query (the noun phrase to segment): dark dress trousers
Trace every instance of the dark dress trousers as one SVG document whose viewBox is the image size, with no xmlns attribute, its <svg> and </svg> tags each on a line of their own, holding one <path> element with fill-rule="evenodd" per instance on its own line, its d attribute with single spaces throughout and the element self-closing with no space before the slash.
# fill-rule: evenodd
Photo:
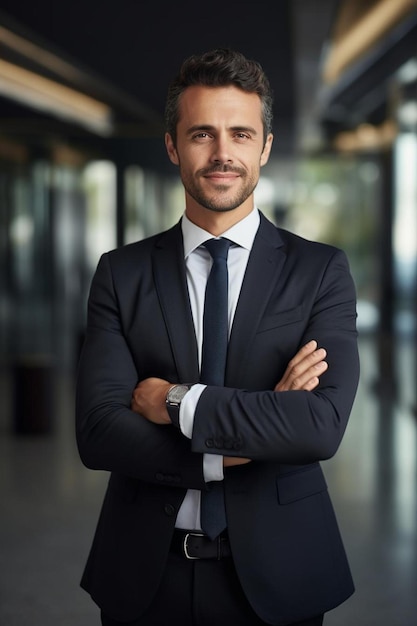
<svg viewBox="0 0 417 626">
<path fill-rule="evenodd" d="M 334 247 L 309 241 L 274 226 L 263 215 L 251 252 L 230 336 L 225 387 L 206 387 L 198 403 L 191 442 L 173 426 L 154 425 L 129 409 L 133 390 L 139 380 L 155 376 L 174 382 L 198 382 L 199 376 L 197 349 L 187 287 L 180 224 L 163 233 L 102 255 L 90 291 L 87 334 L 79 366 L 77 389 L 77 439 L 81 458 L 88 468 L 111 471 L 110 479 L 92 547 L 81 584 L 108 616 L 121 621 L 135 620 L 146 610 L 155 594 L 163 572 L 179 507 L 188 488 L 204 490 L 203 453 L 253 458 L 250 464 L 226 469 L 224 481 L 229 536 L 236 570 L 244 591 L 255 612 L 267 623 L 278 625 L 298 621 L 329 611 L 353 594 L 352 579 L 320 463 L 335 454 L 342 439 L 356 393 L 359 371 L 357 344 L 355 293 L 345 254 Z M 329 368 L 315 391 L 273 392 L 288 363 L 302 345 L 313 338 L 326 349 Z"/>
</svg>

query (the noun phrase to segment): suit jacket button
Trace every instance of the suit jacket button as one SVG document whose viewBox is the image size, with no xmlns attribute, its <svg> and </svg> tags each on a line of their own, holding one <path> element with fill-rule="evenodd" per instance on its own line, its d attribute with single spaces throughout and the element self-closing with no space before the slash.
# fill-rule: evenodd
<svg viewBox="0 0 417 626">
<path fill-rule="evenodd" d="M 206 447 L 208 448 L 212 448 L 214 447 L 214 443 L 213 439 L 207 439 L 205 442 Z"/>
<path fill-rule="evenodd" d="M 164 507 L 164 511 L 166 515 L 171 517 L 171 516 L 175 515 L 175 508 L 173 505 L 169 504 L 165 504 Z"/>
</svg>

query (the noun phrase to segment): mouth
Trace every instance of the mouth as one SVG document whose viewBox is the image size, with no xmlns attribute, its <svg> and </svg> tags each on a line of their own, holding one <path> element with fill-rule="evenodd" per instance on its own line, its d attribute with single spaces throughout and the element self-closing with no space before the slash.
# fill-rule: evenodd
<svg viewBox="0 0 417 626">
<path fill-rule="evenodd" d="M 215 172 L 217 173 L 213 173 L 204 175 L 204 178 L 208 179 L 214 182 L 218 182 L 223 183 L 232 182 L 238 178 L 240 177 L 240 175 L 235 173 L 223 173 Z"/>
<path fill-rule="evenodd" d="M 224 185 L 231 184 L 238 179 L 243 177 L 246 173 L 242 170 L 234 167 L 228 166 L 223 166 L 221 167 L 213 167 L 204 169 L 200 173 L 201 176 L 210 182 L 220 185 Z"/>
</svg>

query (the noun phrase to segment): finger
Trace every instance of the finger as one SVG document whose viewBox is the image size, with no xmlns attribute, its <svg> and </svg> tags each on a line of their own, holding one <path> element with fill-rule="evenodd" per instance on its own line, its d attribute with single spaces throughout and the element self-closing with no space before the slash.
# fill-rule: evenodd
<svg viewBox="0 0 417 626">
<path fill-rule="evenodd" d="M 296 354 L 291 360 L 288 365 L 292 367 L 292 366 L 296 365 L 313 353 L 317 350 L 317 340 L 311 340 L 306 344 L 300 348 L 300 349 Z"/>
<path fill-rule="evenodd" d="M 297 376 L 307 367 L 318 360 L 318 359 L 313 356 L 317 351 L 317 343 L 314 339 L 303 346 L 290 361 L 286 369 L 283 377 L 279 383 L 285 384 L 291 376 L 295 374 Z M 308 361 L 306 364 L 306 359 L 312 358 L 313 357 L 313 361 Z M 299 368 L 301 367 L 299 372 Z M 304 362 L 304 369 L 303 367 Z"/>
<path fill-rule="evenodd" d="M 326 350 L 323 348 L 318 348 L 311 351 L 305 350 L 300 359 L 303 349 L 299 351 L 296 356 L 289 362 L 288 367 L 289 371 L 299 372 L 303 371 L 324 359 L 326 356 Z"/>
<path fill-rule="evenodd" d="M 320 348 L 307 355 L 301 360 L 296 363 L 290 362 L 289 366 L 288 375 L 289 378 L 297 378 L 301 376 L 311 368 L 317 365 L 322 362 L 326 356 L 326 351 L 322 348 Z"/>
<path fill-rule="evenodd" d="M 313 378 L 306 382 L 302 388 L 303 390 L 310 391 L 314 390 L 319 384 L 320 380 L 319 377 L 313 377 Z"/>
<path fill-rule="evenodd" d="M 290 377 L 290 379 L 287 383 L 289 390 L 310 390 L 312 384 L 314 389 L 318 384 L 319 378 L 328 368 L 327 362 L 323 360 L 319 362 L 314 364 L 304 371 L 297 376 Z"/>
<path fill-rule="evenodd" d="M 327 352 L 322 348 L 316 349 L 317 345 L 317 341 L 313 340 L 301 348 L 295 356 L 289 363 L 284 374 L 284 375 L 279 384 L 282 385 L 286 385 L 293 379 L 301 376 L 310 368 L 325 358 Z"/>
<path fill-rule="evenodd" d="M 322 360 L 326 353 L 323 349 L 318 349 L 313 355 L 309 355 L 301 362 L 299 364 L 292 367 L 288 366 L 284 376 L 275 387 L 275 391 L 284 391 L 292 389 L 305 389 L 305 386 L 311 378 L 315 378 L 323 373 L 327 370 L 328 366 L 327 362 Z"/>
</svg>

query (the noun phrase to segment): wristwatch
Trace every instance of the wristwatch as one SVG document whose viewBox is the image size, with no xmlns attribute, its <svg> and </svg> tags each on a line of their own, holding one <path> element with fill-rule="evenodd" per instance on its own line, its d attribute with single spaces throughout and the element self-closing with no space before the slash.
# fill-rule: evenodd
<svg viewBox="0 0 417 626">
<path fill-rule="evenodd" d="M 178 428 L 180 428 L 179 419 L 179 415 L 181 402 L 186 394 L 192 386 L 192 384 L 185 383 L 181 384 L 176 384 L 171 387 L 168 391 L 166 398 L 166 407 L 170 418 L 173 424 Z"/>
</svg>

